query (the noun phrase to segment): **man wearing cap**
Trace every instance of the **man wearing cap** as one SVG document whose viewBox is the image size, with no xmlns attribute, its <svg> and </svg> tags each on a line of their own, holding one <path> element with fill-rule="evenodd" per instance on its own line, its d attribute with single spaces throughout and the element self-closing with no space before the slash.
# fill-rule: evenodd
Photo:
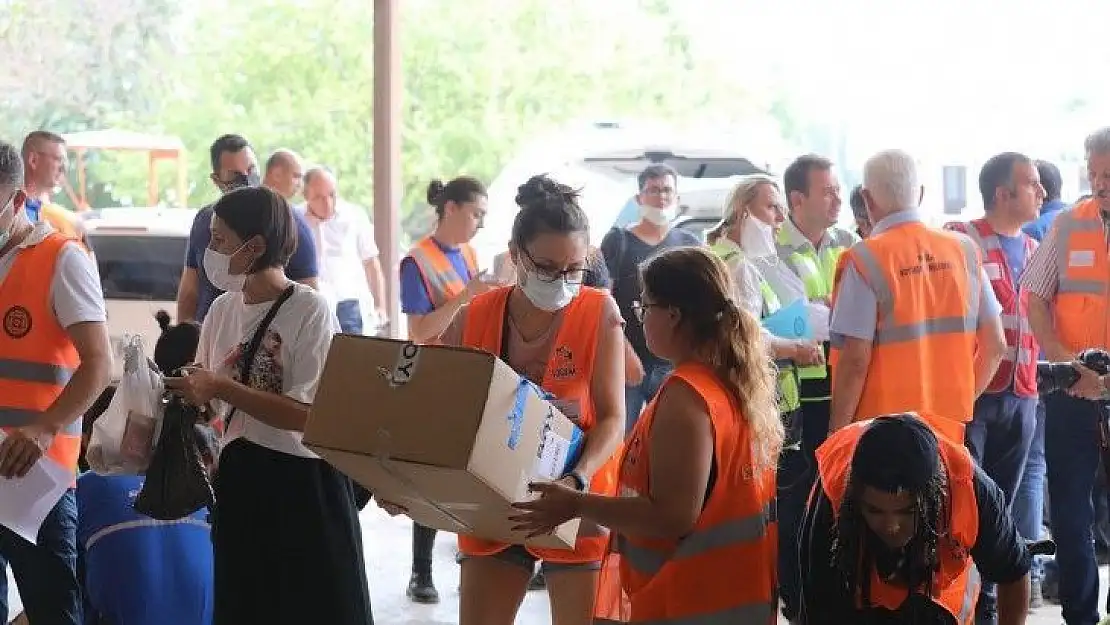
<svg viewBox="0 0 1110 625">
<path fill-rule="evenodd" d="M 972 624 L 981 583 L 988 580 L 998 584 L 998 625 L 1025 624 L 1028 602 L 1028 575 L 1032 557 L 1008 513 L 1003 493 L 975 463 L 963 445 L 937 436 L 932 417 L 906 413 L 857 422 L 834 432 L 817 451 L 818 479 L 801 528 L 802 612 L 799 622 L 812 625 L 900 623 L 907 625 Z"/>
</svg>

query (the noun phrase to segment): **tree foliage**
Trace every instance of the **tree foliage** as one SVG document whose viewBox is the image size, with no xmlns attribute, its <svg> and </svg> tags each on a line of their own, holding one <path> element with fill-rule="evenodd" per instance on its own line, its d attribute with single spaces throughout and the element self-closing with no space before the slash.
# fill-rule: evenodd
<svg viewBox="0 0 1110 625">
<path fill-rule="evenodd" d="M 633 117 L 726 122 L 770 111 L 770 103 L 745 91 L 730 60 L 697 55 L 695 35 L 668 2 L 653 0 L 564 0 L 558 4 L 541 0 L 404 0 L 401 4 L 404 84 L 403 163 L 405 229 L 414 236 L 428 226 L 430 213 L 422 204 L 427 180 L 467 173 L 489 181 L 522 142 L 572 120 Z M 270 150 L 285 146 L 337 171 L 343 196 L 366 207 L 372 203 L 373 5 L 365 0 L 244 0 L 232 3 L 197 0 L 181 15 L 153 0 L 18 0 L 23 13 L 14 19 L 31 20 L 27 7 L 50 5 L 50 16 L 63 14 L 62 5 L 107 4 L 115 16 L 142 5 L 164 17 L 155 30 L 144 30 L 144 20 L 116 28 L 133 34 L 115 46 L 122 52 L 94 66 L 127 78 L 115 84 L 89 79 L 90 97 L 74 95 L 55 106 L 71 115 L 89 114 L 81 123 L 36 112 L 43 124 L 74 127 L 96 123 L 180 136 L 190 150 L 191 206 L 212 200 L 207 147 L 215 137 L 227 132 L 240 133 L 253 142 L 262 160 Z M 145 165 L 125 156 L 104 154 L 92 165 L 95 179 L 112 178 L 117 199 L 145 196 Z M 84 17 L 71 17 L 64 29 L 99 31 L 100 25 Z M 144 39 L 139 33 L 155 32 L 173 46 Z M 39 95 L 62 89 L 56 84 L 39 89 Z M 33 111 L 30 95 L 19 106 Z M 84 72 L 79 62 L 66 72 Z M 62 63 L 57 57 L 39 67 Z"/>
</svg>

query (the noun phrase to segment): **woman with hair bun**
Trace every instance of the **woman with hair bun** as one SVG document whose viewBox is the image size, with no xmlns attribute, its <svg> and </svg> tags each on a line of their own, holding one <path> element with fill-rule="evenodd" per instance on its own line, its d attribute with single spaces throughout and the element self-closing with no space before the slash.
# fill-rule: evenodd
<svg viewBox="0 0 1110 625">
<path fill-rule="evenodd" d="M 513 225 L 510 252 L 518 276 L 513 286 L 503 286 L 476 297 L 461 309 L 443 336 L 443 343 L 479 348 L 499 356 L 515 370 L 556 397 L 553 403 L 585 432 L 585 442 L 581 458 L 569 472 L 556 482 L 572 492 L 611 494 L 615 485 L 615 452 L 622 438 L 624 425 L 623 323 L 616 303 L 606 291 L 582 285 L 588 280 L 588 224 L 576 191 L 545 176 L 536 176 L 520 187 L 516 200 L 520 208 Z M 513 625 L 536 564 L 540 564 L 551 600 L 553 621 L 559 625 L 591 625 L 597 577 L 608 538 L 605 530 L 588 522 L 581 527 L 574 550 L 541 549 L 493 542 L 469 536 L 459 536 L 462 571 L 460 625 Z M 386 504 L 387 511 L 402 511 Z"/>
<path fill-rule="evenodd" d="M 493 288 L 485 276 L 479 274 L 476 253 L 469 244 L 481 226 L 488 207 L 486 187 L 474 177 L 460 176 L 446 183 L 434 179 L 427 188 L 427 201 L 436 211 L 436 225 L 432 233 L 418 242 L 400 262 L 400 293 L 402 312 L 406 315 L 409 339 L 419 343 L 436 342 L 462 306 L 476 296 Z M 414 524 L 412 572 L 406 594 L 415 603 L 438 603 L 439 595 L 432 578 L 432 554 L 437 530 Z"/>
<path fill-rule="evenodd" d="M 649 350 L 676 366 L 634 427 L 620 458 L 617 494 L 582 493 L 559 483 L 531 485 L 542 496 L 536 501 L 518 503 L 520 527 L 539 535 L 574 517 L 605 526 L 614 534 L 600 575 L 594 623 L 774 623 L 777 612 L 777 534 L 774 513 L 776 490 L 775 467 L 784 436 L 775 395 L 775 370 L 767 357 L 758 319 L 734 304 L 727 267 L 707 249 L 687 247 L 668 249 L 648 260 L 642 270 L 643 295 L 632 309 L 644 329 Z"/>
</svg>

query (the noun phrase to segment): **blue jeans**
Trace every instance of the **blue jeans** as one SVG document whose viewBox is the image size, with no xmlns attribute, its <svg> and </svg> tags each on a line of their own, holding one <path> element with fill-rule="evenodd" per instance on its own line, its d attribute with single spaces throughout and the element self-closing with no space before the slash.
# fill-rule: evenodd
<svg viewBox="0 0 1110 625">
<path fill-rule="evenodd" d="M 1056 562 L 1059 572 L 1059 593 L 1064 620 L 1069 625 L 1096 625 L 1099 620 L 1098 596 L 1099 579 L 1095 556 L 1092 529 L 1095 517 L 1092 495 L 1100 462 L 1100 437 L 1098 421 L 1103 416 L 1101 403 L 1074 398 L 1062 393 L 1054 393 L 1046 397 L 1045 442 L 1050 513 L 1054 538 L 1057 544 Z"/>
<path fill-rule="evenodd" d="M 1036 424 L 1020 485 L 1014 497 L 1012 513 L 1019 532 L 1025 540 L 1040 540 L 1043 535 L 1044 487 L 1046 470 L 1045 455 L 1045 406 L 1042 400 L 1036 407 Z M 1039 556 L 1034 559 L 1030 573 L 1032 581 L 1039 582 L 1044 580 L 1044 560 Z"/>
<path fill-rule="evenodd" d="M 1031 443 L 1035 432 L 1038 397 L 1020 397 L 1007 391 L 982 395 L 975 403 L 973 418 L 967 425 L 965 431 L 965 442 L 972 456 L 1003 492 L 1008 505 L 1012 505 L 1021 482 Z M 997 593 L 995 584 L 984 581 L 976 608 L 977 618 L 980 623 L 995 623 L 997 618 Z"/>
<path fill-rule="evenodd" d="M 81 593 L 76 574 L 77 551 L 76 546 L 77 514 L 75 490 L 69 489 L 47 516 L 38 534 L 38 545 L 32 544 L 0 525 L 0 623 L 7 623 L 9 618 L 7 602 L 7 581 L 3 573 L 4 567 L 10 563 L 29 622 L 55 625 L 81 625 Z"/>
<path fill-rule="evenodd" d="M 337 305 L 336 313 L 342 332 L 346 334 L 353 334 L 358 335 L 363 333 L 363 321 L 359 301 L 356 299 L 340 301 Z"/>
<path fill-rule="evenodd" d="M 645 371 L 643 380 L 639 384 L 632 386 L 626 386 L 625 390 L 626 410 L 626 434 L 631 432 L 641 413 L 646 404 L 652 400 L 662 385 L 664 379 L 673 369 L 673 365 L 667 361 L 659 363 L 644 363 Z"/>
</svg>

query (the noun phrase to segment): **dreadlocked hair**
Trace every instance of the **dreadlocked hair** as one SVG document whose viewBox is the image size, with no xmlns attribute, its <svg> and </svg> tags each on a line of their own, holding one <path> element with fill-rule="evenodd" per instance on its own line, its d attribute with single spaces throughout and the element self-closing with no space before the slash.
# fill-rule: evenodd
<svg viewBox="0 0 1110 625">
<path fill-rule="evenodd" d="M 909 589 L 923 588 L 926 594 L 931 595 L 933 579 L 940 566 L 940 538 L 948 534 L 950 513 L 946 491 L 946 479 L 944 471 L 938 471 L 915 497 L 914 534 L 904 551 L 907 575 L 906 584 Z M 855 481 L 850 475 L 837 516 L 837 521 L 831 531 L 830 554 L 832 567 L 838 572 L 846 588 L 854 593 L 857 589 L 865 604 L 870 600 L 871 571 L 875 565 L 875 555 L 872 549 L 872 541 L 867 539 L 869 531 L 859 505 L 864 485 Z"/>
</svg>

